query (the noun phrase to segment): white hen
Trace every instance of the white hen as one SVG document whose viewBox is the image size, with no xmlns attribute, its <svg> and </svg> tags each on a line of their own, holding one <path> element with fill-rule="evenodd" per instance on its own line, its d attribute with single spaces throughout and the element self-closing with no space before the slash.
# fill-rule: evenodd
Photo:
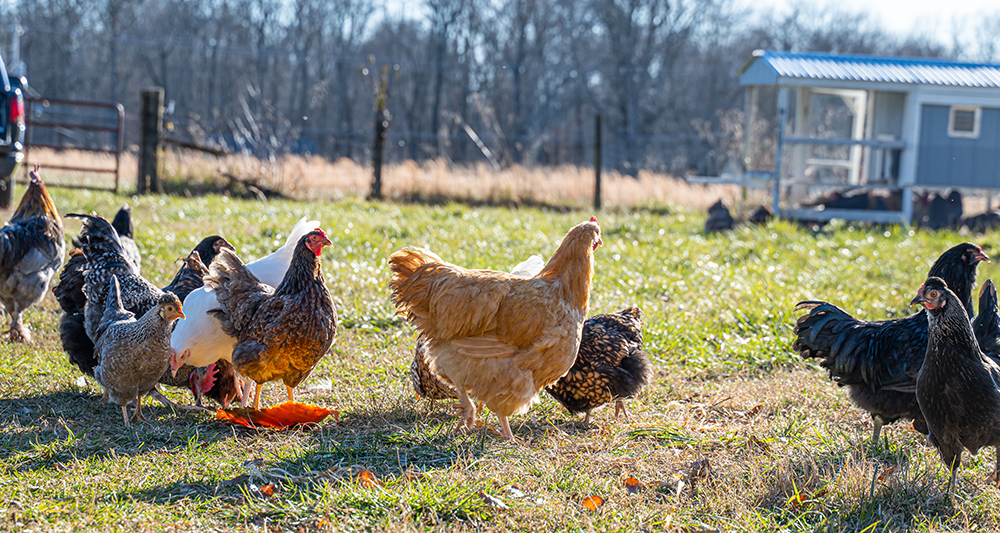
<svg viewBox="0 0 1000 533">
<path fill-rule="evenodd" d="M 170 368 L 174 371 L 187 363 L 196 367 L 204 367 L 222 359 L 231 361 L 232 352 L 237 340 L 222 331 L 219 320 L 208 313 L 221 308 L 213 291 L 203 287 L 192 292 L 185 298 L 184 309 L 187 318 L 178 322 L 171 336 L 171 347 L 173 352 Z M 280 283 L 290 264 L 295 246 L 304 235 L 320 227 L 320 223 L 303 217 L 294 225 L 284 245 L 271 254 L 246 265 L 248 269 L 264 283 L 274 287 Z"/>
</svg>

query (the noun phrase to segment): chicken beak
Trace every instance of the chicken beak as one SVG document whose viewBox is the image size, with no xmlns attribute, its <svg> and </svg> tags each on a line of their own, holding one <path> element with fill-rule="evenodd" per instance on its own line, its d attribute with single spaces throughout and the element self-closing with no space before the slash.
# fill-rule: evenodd
<svg viewBox="0 0 1000 533">
<path fill-rule="evenodd" d="M 917 295 L 911 301 L 909 305 L 912 306 L 921 304 L 925 301 L 924 296 L 924 286 L 922 285 L 918 291 Z"/>
<path fill-rule="evenodd" d="M 171 368 L 171 375 L 176 378 L 176 374 L 180 367 L 184 365 L 186 361 L 190 358 L 190 350 L 185 350 L 179 357 L 176 352 L 172 347 L 171 352 L 170 364 Z"/>
<path fill-rule="evenodd" d="M 974 256 L 975 260 L 983 262 L 991 262 L 989 257 L 981 250 Z"/>
</svg>

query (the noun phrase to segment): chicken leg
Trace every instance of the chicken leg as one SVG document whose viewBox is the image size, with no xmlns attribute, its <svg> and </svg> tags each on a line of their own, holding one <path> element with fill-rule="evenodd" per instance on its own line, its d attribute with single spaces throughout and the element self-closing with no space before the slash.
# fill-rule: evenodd
<svg viewBox="0 0 1000 533">
<path fill-rule="evenodd" d="M 126 427 L 130 427 L 130 422 L 126 405 L 121 405 L 124 423 Z"/>
<path fill-rule="evenodd" d="M 263 383 L 257 383 L 254 398 L 254 405 L 253 410 L 259 410 L 259 405 Z"/>
<path fill-rule="evenodd" d="M 475 427 L 476 413 L 476 408 L 472 403 L 463 387 L 455 386 L 459 396 L 459 403 L 451 407 L 462 413 L 462 417 L 456 425 L 455 431 L 459 431 L 462 429 L 470 429 Z"/>
<path fill-rule="evenodd" d="M 142 403 L 141 398 L 136 398 L 136 405 L 132 419 L 134 421 L 141 420 L 146 421 L 147 419 L 143 416 L 141 412 L 141 407 Z"/>
<path fill-rule="evenodd" d="M 293 387 L 286 385 L 288 398 L 288 402 L 294 402 L 294 392 Z"/>
<path fill-rule="evenodd" d="M 514 437 L 509 425 L 508 417 L 504 415 L 497 414 L 502 436 L 509 442 L 516 442 L 516 439 Z"/>
<path fill-rule="evenodd" d="M 4 302 L 11 318 L 10 328 L 7 333 L 8 337 L 11 342 L 26 343 L 31 343 L 31 333 L 21 324 L 21 317 L 23 310 L 18 306 L 17 302 L 10 301 Z"/>
<path fill-rule="evenodd" d="M 626 408 L 623 400 L 619 398 L 616 400 L 615 407 L 615 419 L 617 420 L 620 413 L 624 415 L 627 421 L 630 417 L 630 416 Z"/>
</svg>

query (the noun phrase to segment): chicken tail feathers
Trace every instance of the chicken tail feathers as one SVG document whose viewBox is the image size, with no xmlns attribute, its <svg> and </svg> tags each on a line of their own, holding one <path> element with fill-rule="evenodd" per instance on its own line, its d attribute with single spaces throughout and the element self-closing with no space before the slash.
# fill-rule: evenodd
<svg viewBox="0 0 1000 533">
<path fill-rule="evenodd" d="M 419 302 L 426 303 L 428 287 L 427 279 L 420 280 L 428 276 L 420 276 L 414 277 L 418 272 L 423 271 L 435 264 L 444 264 L 444 260 L 429 250 L 415 247 L 400 250 L 392 254 L 389 259 L 389 266 L 392 273 L 390 288 L 393 293 L 393 302 L 397 308 L 397 314 L 408 316 L 411 320 L 422 314 L 415 308 Z"/>
<path fill-rule="evenodd" d="M 609 380 L 609 386 L 613 398 L 634 398 L 648 385 L 652 378 L 653 372 L 647 353 L 643 350 L 633 350 L 628 356 L 623 359 L 617 368 L 618 379 Z"/>
<path fill-rule="evenodd" d="M 94 344 L 86 333 L 84 315 L 81 311 L 77 313 L 66 313 L 60 318 L 59 333 L 62 346 L 69 356 L 70 363 L 76 365 L 85 375 L 94 376 L 94 368 L 99 364 L 94 349 Z"/>
<path fill-rule="evenodd" d="M 223 249 L 216 257 L 204 279 L 205 287 L 214 291 L 221 309 L 208 311 L 220 320 L 224 332 L 233 336 L 239 336 L 239 332 L 249 326 L 256 311 L 265 297 L 274 293 L 273 288 L 261 282 L 232 250 Z"/>
<path fill-rule="evenodd" d="M 83 220 L 83 225 L 79 237 L 79 244 L 88 261 L 94 264 L 94 268 L 106 269 L 117 266 L 126 266 L 134 273 L 138 273 L 138 268 L 128 257 L 122 245 L 121 239 L 112 225 L 103 217 L 80 214 L 67 214 L 66 217 Z"/>
</svg>

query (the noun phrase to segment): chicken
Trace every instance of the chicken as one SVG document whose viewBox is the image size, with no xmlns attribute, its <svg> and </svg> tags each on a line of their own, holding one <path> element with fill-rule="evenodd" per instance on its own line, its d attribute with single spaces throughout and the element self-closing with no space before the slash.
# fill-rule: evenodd
<svg viewBox="0 0 1000 533">
<path fill-rule="evenodd" d="M 459 398 L 452 384 L 431 370 L 427 354 L 428 342 L 421 334 L 416 341 L 413 361 L 410 368 L 410 378 L 411 384 L 417 397 L 435 400 Z M 518 264 L 511 270 L 511 274 L 519 277 L 530 278 L 538 274 L 544 266 L 544 259 L 538 255 L 533 255 Z"/>
<path fill-rule="evenodd" d="M 139 275 L 132 261 L 128 258 L 115 229 L 104 218 L 79 214 L 68 214 L 67 218 L 78 218 L 85 221 L 78 240 L 82 247 L 71 253 L 71 259 L 60 275 L 60 284 L 53 290 L 64 312 L 60 320 L 60 337 L 64 349 L 69 355 L 70 361 L 78 366 L 83 373 L 92 375 L 99 360 L 93 344 L 97 337 L 96 331 L 101 321 L 111 278 L 116 276 L 120 284 L 123 304 L 128 311 L 140 316 L 156 305 L 163 291 Z"/>
<path fill-rule="evenodd" d="M 978 313 L 972 323 L 973 331 L 980 348 L 987 356 L 1000 363 L 1000 313 L 998 313 L 998 301 L 996 288 L 991 280 L 987 280 L 983 285 L 980 291 Z"/>
<path fill-rule="evenodd" d="M 27 326 L 22 323 L 22 314 L 27 308 L 40 302 L 49 288 L 49 283 L 61 265 L 65 251 L 64 234 L 62 222 L 39 174 L 39 168 L 37 164 L 30 174 L 30 184 L 12 217 L 0 230 L 0 299 L 10 317 L 10 329 L 4 333 L 12 342 L 31 342 L 31 335 Z"/>
<path fill-rule="evenodd" d="M 617 313 L 601 314 L 589 318 L 584 322 L 582 337 L 576 360 L 570 370 L 560 379 L 546 388 L 547 392 L 573 414 L 585 413 L 584 424 L 589 424 L 591 411 L 595 408 L 610 402 L 615 401 L 615 417 L 621 412 L 628 416 L 623 399 L 634 397 L 647 386 L 652 376 L 652 371 L 647 354 L 643 351 L 642 328 L 642 315 L 640 309 L 631 307 Z"/>
<path fill-rule="evenodd" d="M 152 390 L 167 369 L 169 353 L 169 336 L 172 322 L 184 317 L 181 303 L 173 293 L 161 293 L 154 306 L 149 309 L 137 320 L 134 314 L 125 309 L 117 276 L 112 275 L 109 291 L 105 298 L 106 306 L 97 330 L 96 353 L 100 362 L 94 370 L 94 377 L 102 385 L 108 400 L 121 406 L 125 425 L 130 425 L 126 406 L 134 401 L 136 405 L 132 419 L 141 418 L 141 397 Z"/>
<path fill-rule="evenodd" d="M 927 312 L 928 328 L 927 350 L 916 380 L 916 398 L 929 430 L 929 440 L 938 450 L 945 465 L 952 469 L 947 492 L 953 497 L 956 476 L 964 447 L 975 455 L 981 447 L 993 446 L 997 452 L 995 474 L 1000 474 L 1000 365 L 983 354 L 976 340 L 967 316 L 961 308 L 961 300 L 949 289 L 941 278 L 929 276 L 910 305 L 922 305 Z"/>
<path fill-rule="evenodd" d="M 195 399 L 194 407 L 174 403 L 155 390 L 149 394 L 168 406 L 184 410 L 197 410 L 204 409 L 203 398 L 207 397 L 215 401 L 224 409 L 228 409 L 232 401 L 241 396 L 240 382 L 233 372 L 231 363 L 225 360 L 221 360 L 206 367 L 195 367 L 188 365 L 184 365 L 175 373 L 167 370 L 160 379 L 158 384 L 181 388 L 185 388 L 191 391 Z"/>
<path fill-rule="evenodd" d="M 538 275 L 529 279 L 491 270 L 469 270 L 446 262 L 429 250 L 417 248 L 403 249 L 392 254 L 388 261 L 393 275 L 390 284 L 397 313 L 406 316 L 427 340 L 432 370 L 456 386 L 465 427 L 474 427 L 476 410 L 469 397 L 480 399 L 497 415 L 504 438 L 514 440 L 508 421 L 509 416 L 526 412 L 542 390 L 570 370 L 580 343 L 582 326 L 588 310 L 593 271 L 593 252 L 601 242 L 601 230 L 595 217 L 570 230 L 554 254 Z"/>
<path fill-rule="evenodd" d="M 208 268 L 221 249 L 235 250 L 233 246 L 220 236 L 215 235 L 203 239 L 188 256 L 170 284 L 164 289 L 175 293 L 183 302 L 191 292 L 203 286 L 203 277 L 209 272 Z"/>
<path fill-rule="evenodd" d="M 818 301 L 807 301 L 798 303 L 796 309 L 810 310 L 808 314 L 799 318 L 794 329 L 795 340 L 792 347 L 804 358 L 818 359 L 821 366 L 827 370 L 831 379 L 840 386 L 846 386 L 851 400 L 871 415 L 874 423 L 872 443 L 877 443 L 882 426 L 903 418 L 913 421 L 914 428 L 923 433 L 927 432 L 914 392 L 915 382 L 927 345 L 927 320 L 925 311 L 903 318 L 869 322 L 857 319 L 835 305 Z M 940 256 L 930 269 L 929 275 L 941 277 L 955 288 L 969 319 L 973 312 L 971 294 L 978 264 L 989 259 L 979 246 L 964 242 L 953 247 Z"/>
<path fill-rule="evenodd" d="M 126 204 L 117 212 L 111 223 L 112 227 L 117 231 L 125 254 L 135 266 L 136 273 L 141 273 L 141 255 L 135 241 L 134 228 L 131 212 L 131 208 Z M 79 247 L 79 244 L 74 243 L 74 246 Z"/>
<path fill-rule="evenodd" d="M 219 360 L 231 361 L 232 352 L 237 340 L 224 333 L 218 320 L 209 315 L 209 311 L 220 309 L 215 292 L 203 287 L 191 292 L 184 300 L 186 319 L 178 323 L 171 336 L 171 347 L 174 353 L 171 359 L 171 370 L 175 372 L 186 364 L 196 367 L 205 367 Z M 271 254 L 246 265 L 247 269 L 266 285 L 275 286 L 280 283 L 286 272 L 292 259 L 294 249 L 301 237 L 319 227 L 319 223 L 303 217 L 295 224 L 283 246 Z"/>
<path fill-rule="evenodd" d="M 214 291 L 220 308 L 209 312 L 220 321 L 223 332 L 238 339 L 232 351 L 232 362 L 235 372 L 256 382 L 254 409 L 259 409 L 261 389 L 264 383 L 279 379 L 285 383 L 289 402 L 294 401 L 294 387 L 306 378 L 332 345 L 336 333 L 337 317 L 332 298 L 325 284 L 320 259 L 322 248 L 332 244 L 323 231 L 318 229 L 308 233 L 299 240 L 294 250 L 291 262 L 280 284 L 275 287 L 262 283 L 231 250 L 223 250 L 210 267 L 210 274 L 205 277 L 205 287 Z M 248 391 L 244 389 L 244 402 L 248 397 Z"/>
</svg>

